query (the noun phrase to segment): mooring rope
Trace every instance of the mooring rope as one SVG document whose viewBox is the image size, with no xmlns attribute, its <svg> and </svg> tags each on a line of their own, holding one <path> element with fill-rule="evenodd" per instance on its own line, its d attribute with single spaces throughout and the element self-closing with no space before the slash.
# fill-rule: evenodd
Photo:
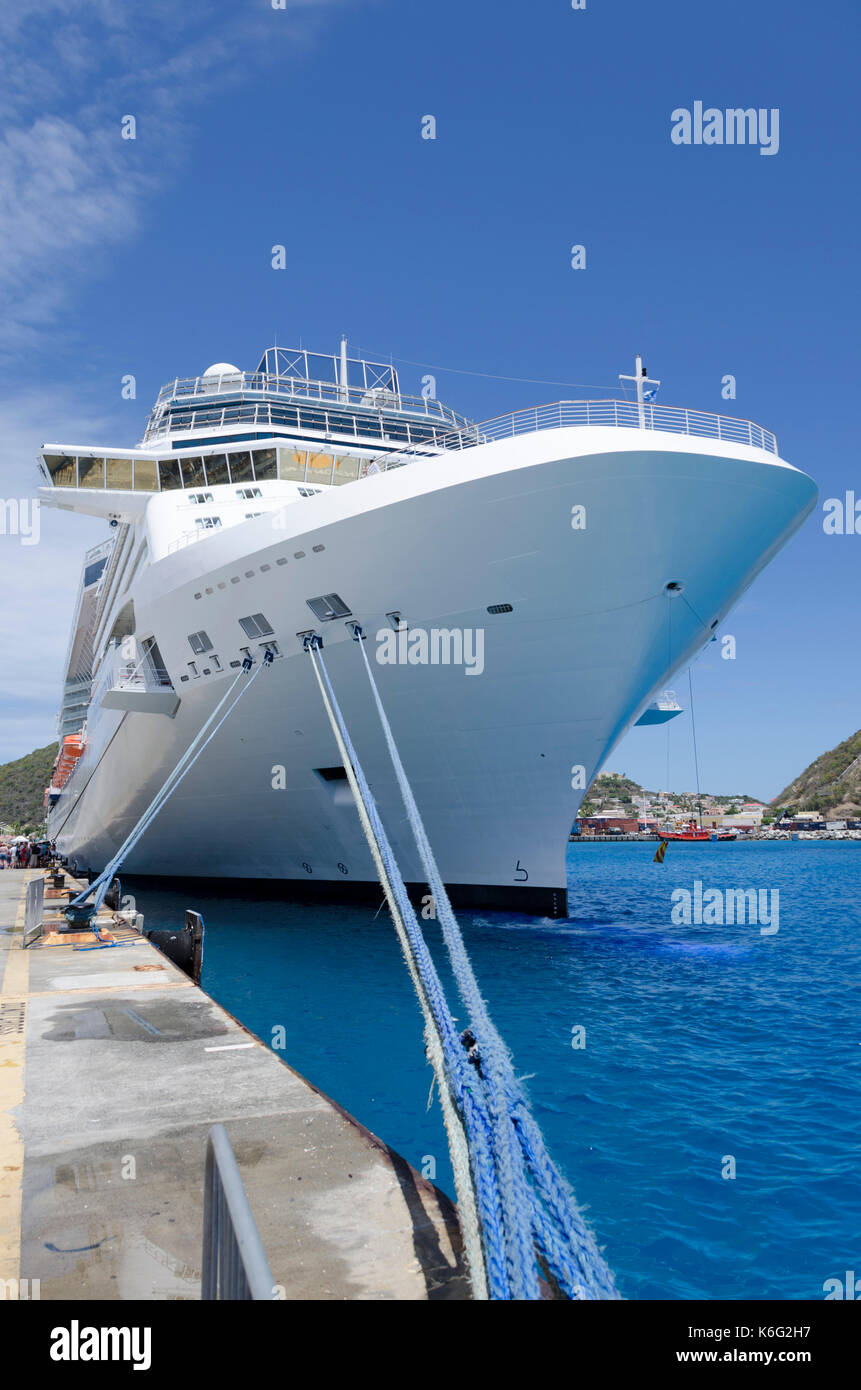
<svg viewBox="0 0 861 1390">
<path fill-rule="evenodd" d="M 470 1018 L 470 1030 L 475 1038 L 481 1065 L 495 1089 L 495 1110 L 501 1126 L 511 1125 L 520 1153 L 514 1153 L 511 1163 L 524 1176 L 515 1186 L 519 1196 L 528 1174 L 572 1255 L 566 1260 L 563 1244 L 552 1259 L 550 1250 L 544 1252 L 552 1273 L 569 1297 L 582 1297 L 581 1286 L 585 1285 L 592 1297 L 617 1297 L 612 1274 L 601 1256 L 570 1190 L 548 1155 L 541 1130 L 532 1117 L 523 1089 L 515 1075 L 509 1051 L 490 1018 L 408 780 L 363 643 L 358 642 L 383 732 L 449 954 L 459 991 Z M 500 1158 L 507 1163 L 512 1148 L 506 1127 Z M 522 1215 L 519 1203 L 512 1210 Z"/>
<path fill-rule="evenodd" d="M 404 951 L 422 1007 L 436 1030 L 441 1056 L 432 1059 L 440 1090 L 459 1109 L 470 1158 L 469 1165 L 489 1296 L 494 1299 L 540 1298 L 536 1250 L 564 1294 L 571 1299 L 618 1297 L 613 1280 L 564 1180 L 553 1165 L 511 1064 L 510 1055 L 490 1019 L 446 893 L 374 681 L 357 625 L 355 631 L 389 750 L 463 1002 L 469 1011 L 470 1027 L 462 1038 L 458 1032 L 333 690 L 316 636 L 306 641 L 364 829 L 363 811 L 374 832 L 369 841 L 385 892 L 388 880 L 394 891 L 396 930 L 402 922 L 408 944 Z M 451 1149 L 459 1207 L 462 1203 L 463 1157 Z M 466 1226 L 472 1222 L 472 1211 L 462 1208 L 471 1274 L 477 1257 L 470 1250 Z"/>
<path fill-rule="evenodd" d="M 444 1002 L 443 991 L 367 783 L 334 694 L 318 648 L 309 640 L 306 644 L 328 716 L 371 854 L 391 913 L 401 948 L 424 1016 L 426 1049 L 437 1081 L 450 1150 L 468 1269 L 475 1298 L 485 1300 L 491 1295 L 478 1214 L 478 1196 L 472 1170 L 472 1157 L 461 1111 L 454 1098 L 460 1091 L 463 1109 L 470 1109 L 469 1099 L 462 1099 L 469 1090 L 471 1079 L 465 1075 L 466 1058 L 458 1071 L 459 1088 L 447 1074 L 444 1031 L 457 1035 Z M 497 1222 L 501 1217 L 501 1208 L 492 1193 L 483 1195 L 485 1202 L 497 1207 Z M 496 1271 L 495 1286 L 502 1272 Z"/>
<path fill-rule="evenodd" d="M 102 871 L 84 891 L 69 902 L 71 906 L 83 905 L 90 894 L 94 894 L 93 903 L 96 912 L 101 907 L 112 880 L 118 869 L 181 782 L 238 703 L 251 687 L 264 666 L 271 664 L 271 658 L 258 667 L 217 723 L 213 724 L 231 696 L 237 684 L 252 667 L 247 657 L 240 670 L 224 695 L 198 732 L 128 836 Z"/>
</svg>

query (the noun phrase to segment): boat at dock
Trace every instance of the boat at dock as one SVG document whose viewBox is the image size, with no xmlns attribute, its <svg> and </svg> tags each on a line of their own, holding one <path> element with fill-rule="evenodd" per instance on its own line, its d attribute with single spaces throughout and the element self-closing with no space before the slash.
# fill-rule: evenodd
<svg viewBox="0 0 861 1390">
<path fill-rule="evenodd" d="M 675 842 L 700 842 L 709 841 L 712 837 L 709 831 L 696 825 L 692 820 L 681 830 L 659 830 L 658 835 L 663 840 Z"/>
<path fill-rule="evenodd" d="M 66 664 L 60 726 L 63 753 L 47 791 L 48 831 L 63 856 L 83 870 L 103 868 L 135 826 L 246 663 L 269 666 L 132 848 L 123 869 L 133 875 L 261 881 L 331 897 L 379 894 L 377 878 L 305 647 L 310 633 L 323 640 L 329 672 L 407 883 L 423 888 L 422 875 L 353 636 L 359 622 L 431 842 L 454 902 L 556 917 L 567 914 L 565 849 L 585 789 L 629 727 L 673 716 L 659 692 L 700 651 L 742 594 L 815 506 L 816 485 L 779 456 L 775 436 L 754 423 L 646 402 L 639 365 L 636 400 L 562 401 L 476 424 L 432 397 L 405 395 L 393 366 L 350 357 L 344 341 L 338 353 L 316 357 L 304 349 L 270 348 L 252 372 L 221 362 L 161 389 L 138 447 L 48 443 L 40 450 L 41 503 L 104 520 L 107 538 L 85 555 Z"/>
</svg>

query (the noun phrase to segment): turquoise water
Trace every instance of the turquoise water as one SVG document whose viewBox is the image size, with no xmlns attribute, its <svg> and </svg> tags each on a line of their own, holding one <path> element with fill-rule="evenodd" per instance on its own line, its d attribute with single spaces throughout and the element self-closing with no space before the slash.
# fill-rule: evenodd
<svg viewBox="0 0 861 1390">
<path fill-rule="evenodd" d="M 570 919 L 561 923 L 488 913 L 459 915 L 476 971 L 497 1023 L 511 1048 L 554 1156 L 572 1183 L 627 1298 L 823 1298 L 823 1281 L 861 1267 L 861 1191 L 857 1174 L 859 1151 L 861 842 L 736 843 L 670 846 L 664 866 L 652 864 L 654 845 L 633 843 L 571 846 L 569 856 Z M 149 926 L 177 924 L 186 905 L 202 910 L 207 928 L 203 986 L 267 1043 L 280 1025 L 286 1032 L 285 1059 L 421 1169 L 436 1164 L 436 1182 L 452 1191 L 439 1104 L 426 1111 L 430 1074 L 423 1052 L 420 1014 L 385 910 L 196 897 L 195 902 L 146 888 L 136 894 Z M 779 891 L 779 931 L 762 935 L 758 926 L 674 925 L 671 891 L 693 889 L 695 879 L 707 889 L 753 888 Z M 586 1028 L 584 1049 L 571 1047 L 574 1027 Z M 441 965 L 437 927 L 430 922 L 427 933 Z"/>
</svg>

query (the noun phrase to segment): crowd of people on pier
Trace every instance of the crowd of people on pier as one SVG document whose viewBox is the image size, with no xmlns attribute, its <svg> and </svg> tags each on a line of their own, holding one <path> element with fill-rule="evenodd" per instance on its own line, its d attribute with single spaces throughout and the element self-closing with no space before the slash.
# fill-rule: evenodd
<svg viewBox="0 0 861 1390">
<path fill-rule="evenodd" d="M 8 869 L 21 869 L 42 867 L 50 863 L 53 848 L 48 840 L 31 840 L 26 837 L 20 836 L 6 842 L 0 841 L 0 871 Z"/>
</svg>

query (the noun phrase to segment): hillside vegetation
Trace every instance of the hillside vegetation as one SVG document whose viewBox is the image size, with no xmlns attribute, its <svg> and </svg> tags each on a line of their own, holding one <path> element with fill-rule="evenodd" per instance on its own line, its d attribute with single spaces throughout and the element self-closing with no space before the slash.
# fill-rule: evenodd
<svg viewBox="0 0 861 1390">
<path fill-rule="evenodd" d="M 43 828 L 45 815 L 43 803 L 45 789 L 49 784 L 52 767 L 57 753 L 57 743 L 52 743 L 23 757 L 0 766 L 0 823 L 25 831 L 35 831 Z"/>
<path fill-rule="evenodd" d="M 775 807 L 818 811 L 834 819 L 858 815 L 861 811 L 861 729 L 849 738 L 813 761 L 774 801 Z"/>
</svg>

